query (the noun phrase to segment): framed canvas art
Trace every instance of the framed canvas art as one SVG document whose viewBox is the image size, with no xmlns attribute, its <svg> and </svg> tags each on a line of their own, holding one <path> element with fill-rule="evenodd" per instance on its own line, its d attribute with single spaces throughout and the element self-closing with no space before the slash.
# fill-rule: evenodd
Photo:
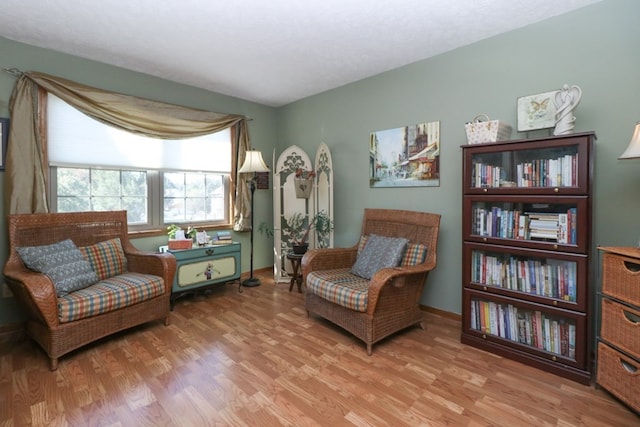
<svg viewBox="0 0 640 427">
<path fill-rule="evenodd" d="M 440 185 L 440 121 L 436 121 L 372 132 L 369 139 L 369 187 L 436 187 Z"/>
<path fill-rule="evenodd" d="M 369 150 L 369 168 L 368 168 L 370 187 L 405 187 L 428 186 L 439 186 L 440 146 L 440 121 L 434 121 L 402 127 L 372 132 L 370 133 Z"/>
</svg>

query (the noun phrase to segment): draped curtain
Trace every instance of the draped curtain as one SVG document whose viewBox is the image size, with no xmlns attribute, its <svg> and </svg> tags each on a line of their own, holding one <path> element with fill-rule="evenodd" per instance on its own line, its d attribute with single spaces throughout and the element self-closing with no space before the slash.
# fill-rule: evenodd
<svg viewBox="0 0 640 427">
<path fill-rule="evenodd" d="M 25 213 L 48 212 L 47 189 L 48 162 L 46 156 L 46 143 L 41 132 L 39 108 L 42 104 L 37 93 L 42 90 L 55 95 L 94 119 L 127 131 L 157 138 L 174 139 L 193 137 L 212 133 L 231 127 L 235 136 L 235 156 L 232 167 L 231 190 L 235 196 L 234 211 L 234 231 L 245 231 L 249 229 L 250 207 L 246 180 L 239 180 L 237 171 L 249 146 L 247 119 L 240 115 L 216 113 L 179 106 L 106 91 L 61 78 L 37 72 L 25 72 L 20 75 L 14 87 L 9 106 L 11 121 L 5 168 L 5 205 L 8 213 Z"/>
</svg>

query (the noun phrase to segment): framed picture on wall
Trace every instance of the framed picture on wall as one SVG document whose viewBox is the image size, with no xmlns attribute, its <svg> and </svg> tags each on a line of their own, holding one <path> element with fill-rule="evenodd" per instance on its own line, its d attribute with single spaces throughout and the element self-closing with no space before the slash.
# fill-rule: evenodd
<svg viewBox="0 0 640 427">
<path fill-rule="evenodd" d="M 9 129 L 9 118 L 0 118 L 0 151 L 1 149 L 0 156 L 0 170 L 4 170 L 5 168 L 6 154 L 8 137 Z"/>
<path fill-rule="evenodd" d="M 556 90 L 529 96 L 524 96 L 517 99 L 517 128 L 519 132 L 541 129 L 550 128 L 555 126 L 555 122 L 556 108 L 554 102 L 555 94 L 559 91 Z"/>
<path fill-rule="evenodd" d="M 370 133 L 369 148 L 369 177 L 370 187 L 399 187 L 440 186 L 440 121 L 433 121 L 403 127 L 372 132 Z"/>
</svg>

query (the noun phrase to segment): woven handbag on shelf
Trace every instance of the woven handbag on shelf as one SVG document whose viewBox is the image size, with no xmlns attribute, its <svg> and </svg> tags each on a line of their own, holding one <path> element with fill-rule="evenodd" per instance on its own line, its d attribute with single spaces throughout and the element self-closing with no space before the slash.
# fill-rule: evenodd
<svg viewBox="0 0 640 427">
<path fill-rule="evenodd" d="M 511 135 L 512 129 L 510 125 L 502 123 L 498 120 L 490 120 L 486 114 L 479 114 L 472 121 L 465 124 L 465 128 L 468 144 L 476 144 L 508 140 Z"/>
</svg>

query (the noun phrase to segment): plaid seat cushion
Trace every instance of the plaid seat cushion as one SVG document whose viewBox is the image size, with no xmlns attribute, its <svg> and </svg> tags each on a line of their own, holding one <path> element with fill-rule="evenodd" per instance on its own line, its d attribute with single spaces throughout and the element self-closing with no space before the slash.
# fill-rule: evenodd
<svg viewBox="0 0 640 427">
<path fill-rule="evenodd" d="M 350 273 L 351 268 L 344 268 L 342 269 L 313 271 L 307 275 L 307 292 L 311 292 L 329 301 L 359 312 L 366 312 L 368 300 L 368 296 L 369 280 Z"/>
<path fill-rule="evenodd" d="M 164 293 L 165 289 L 163 279 L 157 276 L 138 273 L 126 273 L 97 282 L 93 285 L 58 298 L 58 316 L 61 323 L 73 321 L 105 313 L 151 299 Z"/>
</svg>

